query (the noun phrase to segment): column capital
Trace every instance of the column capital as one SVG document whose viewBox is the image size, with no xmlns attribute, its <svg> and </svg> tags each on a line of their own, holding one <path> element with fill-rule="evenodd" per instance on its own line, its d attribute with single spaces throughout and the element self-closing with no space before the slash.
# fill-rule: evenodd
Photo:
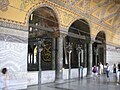
<svg viewBox="0 0 120 90">
<path fill-rule="evenodd" d="M 93 36 L 91 36 L 91 40 L 90 42 L 92 45 L 95 41 L 95 37 Z"/>
<path fill-rule="evenodd" d="M 95 41 L 96 40 L 91 40 L 90 42 L 92 45 Z"/>
<path fill-rule="evenodd" d="M 57 30 L 53 32 L 53 37 L 57 38 L 58 37 L 66 37 L 67 35 L 67 33 L 62 30 Z"/>
</svg>

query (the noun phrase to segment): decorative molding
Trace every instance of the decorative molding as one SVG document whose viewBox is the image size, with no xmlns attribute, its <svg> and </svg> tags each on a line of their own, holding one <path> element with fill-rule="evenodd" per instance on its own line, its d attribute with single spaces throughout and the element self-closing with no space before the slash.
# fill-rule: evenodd
<svg viewBox="0 0 120 90">
<path fill-rule="evenodd" d="M 12 42 L 16 43 L 14 42 L 19 43 L 28 43 L 28 38 L 17 36 L 10 35 L 6 34 L 0 33 L 0 41 L 11 42 Z"/>
<path fill-rule="evenodd" d="M 22 3 L 20 5 L 20 9 L 23 10 L 31 4 L 37 4 L 41 1 L 37 0 L 21 0 Z"/>
<path fill-rule="evenodd" d="M 0 0 L 0 10 L 3 11 L 3 12 L 8 10 L 9 2 L 9 0 Z"/>
<path fill-rule="evenodd" d="M 21 25 L 17 24 L 10 23 L 8 22 L 0 21 L 0 27 L 3 27 L 12 29 L 23 30 L 28 32 L 28 27 L 26 26 Z"/>
</svg>

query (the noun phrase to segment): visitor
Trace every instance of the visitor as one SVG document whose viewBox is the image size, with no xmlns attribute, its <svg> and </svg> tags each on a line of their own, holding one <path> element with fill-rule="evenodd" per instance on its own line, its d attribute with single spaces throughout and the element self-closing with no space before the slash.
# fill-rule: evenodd
<svg viewBox="0 0 120 90">
<path fill-rule="evenodd" d="M 97 67 L 95 64 L 92 71 L 93 73 L 93 79 L 96 79 L 97 75 L 97 70 L 98 72 Z"/>
<path fill-rule="evenodd" d="M 107 68 L 106 69 L 107 80 L 110 80 L 110 76 L 109 75 L 110 71 L 110 67 L 108 63 L 106 63 Z"/>
<path fill-rule="evenodd" d="M 8 77 L 7 72 L 7 68 L 3 68 L 1 71 L 0 78 L 0 89 L 3 90 L 7 90 L 7 85 Z"/>
<path fill-rule="evenodd" d="M 98 75 L 101 75 L 103 72 L 103 66 L 101 62 L 100 63 L 98 67 L 99 70 Z"/>
<path fill-rule="evenodd" d="M 120 84 L 120 63 L 119 61 L 118 66 L 117 77 L 117 84 Z"/>
<path fill-rule="evenodd" d="M 116 74 L 116 64 L 114 64 L 113 67 L 113 73 Z"/>
</svg>

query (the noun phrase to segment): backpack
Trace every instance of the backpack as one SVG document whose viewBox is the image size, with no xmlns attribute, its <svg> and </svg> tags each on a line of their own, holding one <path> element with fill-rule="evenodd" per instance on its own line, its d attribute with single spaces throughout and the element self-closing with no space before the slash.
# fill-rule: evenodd
<svg viewBox="0 0 120 90">
<path fill-rule="evenodd" d="M 97 72 L 97 67 L 93 67 L 93 68 L 92 72 L 95 73 Z"/>
</svg>

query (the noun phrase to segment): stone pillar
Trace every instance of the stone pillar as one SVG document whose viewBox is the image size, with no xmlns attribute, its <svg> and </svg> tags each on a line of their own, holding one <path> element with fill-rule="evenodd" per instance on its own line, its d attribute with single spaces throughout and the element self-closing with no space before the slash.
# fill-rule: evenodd
<svg viewBox="0 0 120 90">
<path fill-rule="evenodd" d="M 63 42 L 64 38 L 61 34 L 58 38 L 57 36 L 57 56 L 55 64 L 56 62 L 56 69 L 55 78 L 55 82 L 59 82 L 58 83 L 62 81 L 63 79 L 63 69 L 62 71 L 63 65 Z"/>
<path fill-rule="evenodd" d="M 84 47 L 84 55 L 85 53 L 84 58 L 84 62 L 83 60 L 84 65 L 82 66 L 87 67 L 87 44 L 85 42 Z"/>
<path fill-rule="evenodd" d="M 103 67 L 106 63 L 106 43 L 103 48 L 104 50 L 104 56 Z"/>
<path fill-rule="evenodd" d="M 71 77 L 71 51 L 67 53 L 69 53 L 69 67 L 68 78 L 70 81 Z"/>
<path fill-rule="evenodd" d="M 39 60 L 39 66 L 38 79 L 38 85 L 42 84 L 41 83 L 41 51 L 43 50 L 42 43 L 43 45 L 43 41 L 41 40 L 39 41 L 38 42 L 38 48 L 39 58 L 38 56 Z"/>
<path fill-rule="evenodd" d="M 82 57 L 81 59 L 82 55 L 81 52 L 82 50 L 80 45 L 79 44 L 76 48 L 78 55 L 78 77 L 80 80 L 80 66 L 81 68 L 80 62 L 80 58 L 82 63 Z"/>
<path fill-rule="evenodd" d="M 93 60 L 92 56 L 93 52 L 92 51 L 92 46 L 93 42 L 92 40 L 89 44 L 89 53 L 88 66 L 87 71 L 87 75 L 89 78 L 92 74 L 92 58 Z"/>
<path fill-rule="evenodd" d="M 55 52 L 56 48 L 56 39 L 54 37 L 52 40 L 52 70 L 55 70 L 55 63 L 56 51 Z"/>
<path fill-rule="evenodd" d="M 82 52 L 78 51 L 78 77 L 80 80 L 80 65 L 81 67 L 80 63 L 81 53 Z"/>
<path fill-rule="evenodd" d="M 96 46 L 95 55 L 95 65 L 99 64 L 98 63 L 98 48 Z"/>
</svg>

